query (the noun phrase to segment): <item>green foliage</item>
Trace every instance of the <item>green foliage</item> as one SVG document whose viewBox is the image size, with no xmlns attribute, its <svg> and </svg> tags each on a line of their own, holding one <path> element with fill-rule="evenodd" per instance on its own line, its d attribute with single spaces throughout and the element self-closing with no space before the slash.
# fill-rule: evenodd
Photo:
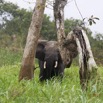
<svg viewBox="0 0 103 103">
<path fill-rule="evenodd" d="M 8 13 L 14 14 L 15 12 L 18 8 L 18 6 L 10 2 L 8 2 L 2 1 L 0 4 L 0 15 L 2 15 Z M 7 19 L 7 18 L 6 17 L 6 19 Z"/>
<path fill-rule="evenodd" d="M 4 23 L 3 22 L 1 28 L 3 33 L 11 35 L 16 34 L 20 35 L 24 34 L 22 35 L 27 35 L 28 30 L 27 27 L 28 29 L 30 24 L 32 12 L 30 11 L 25 10 L 27 9 L 20 9 L 17 5 L 10 3 L 5 2 L 0 6 L 2 6 L 0 10 L 1 14 L 0 14 L 2 18 L 3 16 L 2 20 Z"/>
<path fill-rule="evenodd" d="M 91 44 L 93 48 L 92 47 L 93 53 L 94 55 L 96 60 L 99 65 L 103 65 L 103 35 L 98 33 L 94 39 L 93 40 Z"/>
<path fill-rule="evenodd" d="M 89 18 L 85 18 L 82 20 L 88 19 L 89 24 L 91 27 L 92 24 L 96 24 L 96 21 L 94 20 L 99 20 L 99 18 L 98 17 L 94 17 L 93 15 Z"/>
<path fill-rule="evenodd" d="M 65 22 L 64 26 L 65 24 L 65 31 L 66 35 L 77 26 L 82 23 L 82 21 L 77 19 L 69 18 L 71 19 L 66 19 Z"/>
<path fill-rule="evenodd" d="M 0 10 L 1 14 L 0 12 L 1 18 L 3 15 L 2 22 L 3 22 L 0 27 L 1 28 L 0 32 L 2 33 L 0 34 L 15 35 L 13 34 L 19 35 L 25 38 L 26 39 L 27 34 L 28 32 L 28 28 L 29 28 L 32 16 L 32 11 L 28 11 L 25 9 L 21 9 L 16 5 L 9 2 L 9 3 L 7 2 L 5 2 L 0 5 L 2 6 Z M 42 38 L 50 40 L 51 38 L 52 40 L 56 39 L 56 33 L 54 23 L 53 21 L 50 21 L 50 17 L 45 14 L 44 17 L 43 22 L 43 26 L 41 32 L 41 36 Z M 25 39 L 24 41 L 25 43 Z"/>
<path fill-rule="evenodd" d="M 59 80 L 60 79 L 55 78 L 49 81 L 46 81 L 42 83 L 40 83 L 38 78 L 39 76 L 39 69 L 36 69 L 35 72 L 34 79 L 30 81 L 29 80 L 27 81 L 24 80 L 20 82 L 18 82 L 18 78 L 20 67 L 20 60 L 21 56 L 17 56 L 20 54 L 16 53 L 16 56 L 15 53 L 8 52 L 5 59 L 2 60 L 6 63 L 6 65 L 2 65 L 2 67 L 0 67 L 0 103 L 69 103 L 102 103 L 103 99 L 103 71 L 101 66 L 98 70 L 98 76 L 96 81 L 93 86 L 92 84 L 91 86 L 92 82 L 91 80 L 90 83 L 89 83 L 87 92 L 83 92 L 81 89 L 79 77 L 79 68 L 72 65 L 72 67 L 68 69 L 67 67 L 65 70 L 64 77 L 61 83 Z M 3 50 L 0 54 L 0 58 L 2 54 L 3 55 L 4 55 L 4 51 Z M 8 57 L 8 63 L 6 59 L 6 57 L 7 59 Z M 15 61 L 15 63 L 11 63 L 14 61 Z M 11 61 L 10 63 L 9 61 L 10 59 Z M 5 52 L 7 52 L 6 50 Z M 13 54 L 14 56 L 12 56 Z M 13 57 L 15 56 L 15 58 Z M 1 64 L 1 60 L 0 62 Z"/>
<path fill-rule="evenodd" d="M 50 40 L 55 40 L 56 38 L 56 34 L 55 25 L 53 21 L 50 21 L 50 17 L 45 14 L 44 17 L 42 27 L 41 34 L 42 38 Z"/>
</svg>

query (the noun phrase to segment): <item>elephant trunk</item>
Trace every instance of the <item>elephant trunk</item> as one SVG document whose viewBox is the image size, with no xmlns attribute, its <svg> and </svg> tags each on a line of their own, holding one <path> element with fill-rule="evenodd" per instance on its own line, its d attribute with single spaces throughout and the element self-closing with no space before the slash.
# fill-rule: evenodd
<svg viewBox="0 0 103 103">
<path fill-rule="evenodd" d="M 54 67 L 57 68 L 58 65 L 58 61 L 55 61 L 55 63 Z"/>
</svg>

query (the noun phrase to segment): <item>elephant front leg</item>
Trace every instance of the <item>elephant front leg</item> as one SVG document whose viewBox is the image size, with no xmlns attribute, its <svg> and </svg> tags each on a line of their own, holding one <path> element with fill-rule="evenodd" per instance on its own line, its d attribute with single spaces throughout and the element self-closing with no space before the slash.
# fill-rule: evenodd
<svg viewBox="0 0 103 103">
<path fill-rule="evenodd" d="M 64 75 L 64 70 L 65 68 L 62 62 L 58 67 L 59 70 L 58 73 L 59 78 L 60 76 L 61 82 Z"/>
<path fill-rule="evenodd" d="M 43 75 L 43 70 L 44 72 L 43 68 L 44 70 L 43 66 L 44 62 L 39 60 L 39 65 L 40 69 L 39 80 L 41 81 L 45 80 L 45 79 Z"/>
<path fill-rule="evenodd" d="M 43 77 L 43 73 L 41 69 L 40 68 L 39 80 L 42 81 L 46 78 Z"/>
</svg>

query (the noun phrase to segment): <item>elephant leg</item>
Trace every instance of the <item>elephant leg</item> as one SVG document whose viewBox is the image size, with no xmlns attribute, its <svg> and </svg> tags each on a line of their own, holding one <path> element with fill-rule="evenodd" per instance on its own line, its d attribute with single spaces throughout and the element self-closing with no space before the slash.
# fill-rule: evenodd
<svg viewBox="0 0 103 103">
<path fill-rule="evenodd" d="M 43 71 L 44 67 L 43 69 L 44 62 L 39 60 L 39 65 L 40 69 L 39 80 L 41 81 L 45 80 L 45 77 L 43 75 Z"/>
<path fill-rule="evenodd" d="M 58 71 L 56 69 L 58 68 L 53 68 L 51 74 L 51 78 L 55 76 L 58 76 Z"/>
<path fill-rule="evenodd" d="M 58 71 L 59 69 L 58 74 L 58 75 L 62 81 L 62 79 L 64 75 L 64 71 L 65 67 L 63 64 L 64 63 L 60 63 L 58 67 Z"/>
</svg>

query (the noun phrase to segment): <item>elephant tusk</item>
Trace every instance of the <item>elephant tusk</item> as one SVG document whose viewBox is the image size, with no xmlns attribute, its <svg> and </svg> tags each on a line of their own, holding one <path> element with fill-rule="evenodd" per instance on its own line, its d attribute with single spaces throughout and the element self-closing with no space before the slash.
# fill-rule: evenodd
<svg viewBox="0 0 103 103">
<path fill-rule="evenodd" d="M 58 61 L 55 61 L 55 66 L 53 67 L 57 68 L 58 64 Z"/>
<path fill-rule="evenodd" d="M 44 69 L 46 69 L 46 61 L 44 61 Z"/>
</svg>

